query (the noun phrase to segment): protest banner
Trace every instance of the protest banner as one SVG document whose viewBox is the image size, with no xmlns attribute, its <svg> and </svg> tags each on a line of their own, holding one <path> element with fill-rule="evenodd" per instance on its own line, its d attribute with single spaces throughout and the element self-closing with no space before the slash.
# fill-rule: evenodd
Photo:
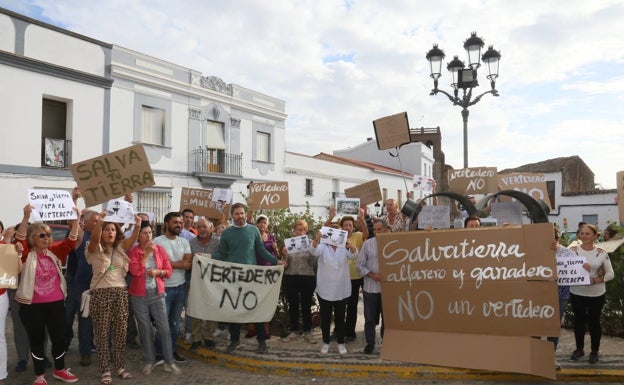
<svg viewBox="0 0 624 385">
<path fill-rule="evenodd" d="M 15 289 L 18 287 L 19 269 L 19 259 L 20 257 L 16 249 L 14 244 L 0 244 L 0 288 L 6 288 Z"/>
<path fill-rule="evenodd" d="M 616 186 L 617 190 L 617 201 L 619 213 L 619 221 L 620 225 L 624 225 L 624 171 L 621 171 L 616 174 L 617 182 Z"/>
<path fill-rule="evenodd" d="M 409 126 L 408 117 L 406 112 L 402 112 L 397 114 L 384 117 L 373 121 L 373 123 L 378 150 L 384 150 L 398 147 L 411 142 L 410 130 Z"/>
<path fill-rule="evenodd" d="M 194 254 L 190 290 L 188 298 L 188 313 L 191 317 L 221 322 L 245 323 L 252 322 L 270 322 L 277 307 L 284 267 L 282 265 L 272 266 L 246 265 L 215 260 L 206 254 Z"/>
<path fill-rule="evenodd" d="M 501 225 L 506 224 L 523 224 L 522 213 L 523 207 L 521 203 L 516 201 L 517 202 L 493 202 L 491 209 L 491 214 L 497 221 L 497 223 Z"/>
<path fill-rule="evenodd" d="M 121 198 L 111 200 L 107 203 L 106 212 L 106 216 L 105 220 L 108 222 L 123 223 L 135 223 L 134 216 L 134 209 L 131 203 L 128 202 Z"/>
<path fill-rule="evenodd" d="M 588 271 L 583 268 L 583 266 L 587 261 L 585 257 L 579 256 L 569 249 L 561 247 L 562 249 L 558 250 L 556 259 L 557 265 L 557 270 L 558 284 L 566 286 L 585 285 L 590 285 L 590 275 Z"/>
<path fill-rule="evenodd" d="M 181 191 L 180 206 L 180 211 L 187 209 L 191 209 L 196 215 L 203 216 L 210 219 L 222 220 L 228 217 L 229 211 L 229 205 L 225 205 L 212 199 L 213 189 L 206 189 L 182 187 Z"/>
<path fill-rule="evenodd" d="M 536 340 L 531 336 L 558 336 L 560 331 L 555 252 L 551 249 L 553 226 L 548 223 L 499 228 L 460 229 L 377 234 L 378 253 L 380 260 L 380 271 L 384 301 L 385 334 L 381 358 L 424 364 L 526 373 L 555 379 L 554 351 L 551 342 Z M 417 344 L 420 349 L 412 349 Z"/>
<path fill-rule="evenodd" d="M 422 207 L 417 219 L 418 219 L 418 228 L 421 229 L 431 228 L 434 229 L 446 229 L 450 228 L 450 207 L 445 205 L 446 206 L 438 205 L 426 205 Z"/>
<path fill-rule="evenodd" d="M 34 207 L 32 213 L 33 221 L 38 222 L 66 220 L 77 219 L 77 214 L 73 209 L 75 205 L 73 201 L 71 192 L 64 190 L 30 189 L 27 191 L 29 204 Z"/>
<path fill-rule="evenodd" d="M 360 184 L 353 187 L 348 188 L 344 190 L 345 196 L 348 198 L 359 198 L 361 206 L 365 206 L 382 200 L 382 195 L 379 181 L 380 180 L 376 179 L 371 181 Z"/>
<path fill-rule="evenodd" d="M 496 167 L 475 167 L 456 170 L 448 170 L 448 174 L 449 190 L 462 195 L 483 194 L 489 194 L 497 191 L 497 171 Z"/>
<path fill-rule="evenodd" d="M 249 190 L 250 188 L 250 205 L 255 210 L 289 208 L 289 193 L 288 182 L 270 182 L 268 183 L 250 183 Z"/>
<path fill-rule="evenodd" d="M 501 190 L 513 190 L 520 191 L 530 196 L 536 200 L 542 200 L 547 204 L 549 208 L 552 208 L 548 193 L 546 179 L 544 173 L 511 173 L 507 174 L 498 174 L 498 186 L 500 186 Z M 502 201 L 512 201 L 512 198 L 507 196 L 500 196 Z"/>
<path fill-rule="evenodd" d="M 81 188 L 86 207 L 90 207 L 155 185 L 153 173 L 148 159 L 142 144 L 138 144 L 130 147 L 71 165 L 71 172 L 77 184 Z"/>
</svg>

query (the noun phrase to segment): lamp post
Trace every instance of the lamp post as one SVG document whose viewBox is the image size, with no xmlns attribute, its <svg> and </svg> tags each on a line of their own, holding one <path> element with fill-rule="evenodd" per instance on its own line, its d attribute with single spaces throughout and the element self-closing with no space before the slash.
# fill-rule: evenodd
<svg viewBox="0 0 624 385">
<path fill-rule="evenodd" d="M 425 55 L 430 64 L 430 75 L 434 82 L 434 88 L 431 90 L 430 95 L 435 95 L 439 93 L 446 95 L 453 104 L 462 107 L 463 131 L 464 169 L 468 167 L 468 154 L 467 127 L 469 112 L 467 108 L 479 102 L 483 96 L 489 93 L 495 96 L 499 96 L 498 92 L 495 87 L 495 82 L 498 75 L 499 62 L 501 57 L 500 53 L 489 46 L 487 51 L 481 57 L 481 50 L 484 45 L 484 41 L 476 35 L 476 32 L 472 32 L 470 37 L 464 43 L 464 47 L 468 55 L 468 68 L 456 55 L 447 66 L 447 70 L 451 73 L 452 79 L 451 87 L 453 88 L 453 95 L 450 94 L 443 90 L 438 89 L 438 80 L 441 76 L 441 70 L 442 62 L 445 56 L 444 52 L 435 43 L 431 50 Z M 481 65 L 480 60 L 487 66 L 488 72 L 487 78 L 490 80 L 491 89 L 473 98 L 472 97 L 473 88 L 478 87 L 477 70 Z M 462 92 L 461 98 L 459 95 L 460 88 Z"/>
</svg>

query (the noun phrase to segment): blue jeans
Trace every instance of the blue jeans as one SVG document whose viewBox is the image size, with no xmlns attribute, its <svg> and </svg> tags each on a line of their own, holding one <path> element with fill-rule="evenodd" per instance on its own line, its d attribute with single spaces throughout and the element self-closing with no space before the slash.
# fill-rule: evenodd
<svg viewBox="0 0 624 385">
<path fill-rule="evenodd" d="M 130 301 L 132 305 L 134 316 L 137 322 L 144 353 L 145 363 L 155 364 L 155 350 L 151 318 L 153 320 L 159 336 L 165 344 L 162 346 L 163 356 L 167 364 L 173 363 L 173 351 L 171 348 L 171 336 L 166 311 L 165 294 L 157 295 L 148 295 L 144 297 L 134 296 L 130 296 Z"/>
<path fill-rule="evenodd" d="M 364 328 L 365 330 L 365 336 L 367 345 L 375 346 L 375 330 L 376 326 L 379 322 L 379 318 L 381 315 L 381 329 L 380 331 L 382 339 L 384 334 L 384 328 L 381 293 L 372 293 L 364 292 L 363 295 L 364 312 L 365 324 Z"/>
<path fill-rule="evenodd" d="M 66 308 L 65 327 L 65 343 L 67 349 L 71 345 L 71 341 L 74 336 L 73 326 L 76 313 L 78 316 L 78 335 L 79 351 L 81 356 L 90 355 L 91 351 L 94 346 L 93 339 L 93 329 L 91 317 L 83 318 L 80 312 L 81 297 L 83 292 L 89 290 L 90 282 L 75 282 L 73 278 L 68 277 L 66 280 L 67 284 L 67 295 L 65 303 Z"/>
<path fill-rule="evenodd" d="M 165 290 L 166 295 L 165 299 L 166 307 L 166 312 L 170 330 L 172 351 L 176 352 L 177 341 L 180 328 L 180 323 L 182 310 L 185 304 L 185 284 L 174 287 L 166 287 Z M 156 351 L 157 355 L 162 355 L 162 342 L 160 336 L 160 332 L 156 336 Z"/>
</svg>

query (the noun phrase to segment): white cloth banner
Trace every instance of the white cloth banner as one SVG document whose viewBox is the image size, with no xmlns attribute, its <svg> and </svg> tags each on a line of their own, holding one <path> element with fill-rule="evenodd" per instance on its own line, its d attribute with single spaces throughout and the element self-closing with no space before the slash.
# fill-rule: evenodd
<svg viewBox="0 0 624 385">
<path fill-rule="evenodd" d="M 247 265 L 215 260 L 207 254 L 194 254 L 190 288 L 188 299 L 188 314 L 195 318 L 223 322 L 243 323 L 254 322 L 267 322 L 272 319 L 277 307 L 284 267 L 282 265 L 272 266 Z"/>
</svg>

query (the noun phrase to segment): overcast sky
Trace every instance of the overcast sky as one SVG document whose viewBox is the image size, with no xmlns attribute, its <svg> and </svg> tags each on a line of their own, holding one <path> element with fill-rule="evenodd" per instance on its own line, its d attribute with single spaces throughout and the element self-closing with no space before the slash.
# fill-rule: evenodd
<svg viewBox="0 0 624 385">
<path fill-rule="evenodd" d="M 445 95 L 429 96 L 432 84 L 425 55 L 435 42 L 447 53 L 439 88 L 450 92 L 450 76 L 444 67 L 456 55 L 467 61 L 463 43 L 473 30 L 489 44 L 501 52 L 500 75 L 496 85 L 501 97 L 484 96 L 471 110 L 468 123 L 469 167 L 486 166 L 502 169 L 559 157 L 579 155 L 595 173 L 595 181 L 606 188 L 616 188 L 616 172 L 624 169 L 624 23 L 624 3 L 620 0 L 427 1 L 237 0 L 0 0 L 0 6 L 78 33 L 160 58 L 286 101 L 286 150 L 310 155 L 358 145 L 374 135 L 372 120 L 407 110 L 411 127 L 440 127 L 446 162 L 457 169 L 463 167 L 463 146 L 461 108 L 453 105 Z M 490 89 L 482 67 L 477 94 Z"/>
</svg>

